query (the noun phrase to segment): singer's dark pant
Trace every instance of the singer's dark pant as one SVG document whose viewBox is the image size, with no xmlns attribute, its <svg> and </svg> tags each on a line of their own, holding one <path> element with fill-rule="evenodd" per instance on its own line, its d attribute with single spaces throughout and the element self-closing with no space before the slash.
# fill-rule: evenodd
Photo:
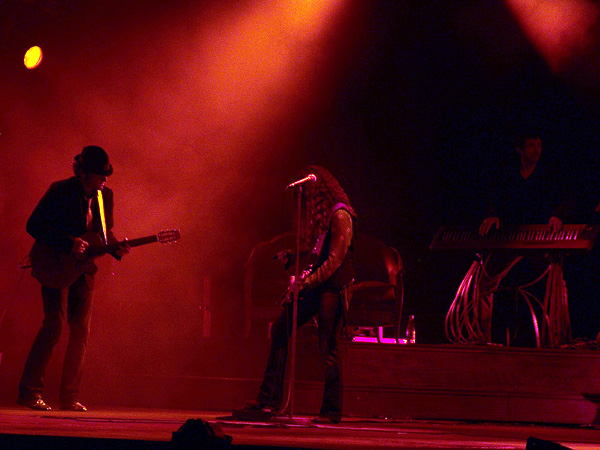
<svg viewBox="0 0 600 450">
<path fill-rule="evenodd" d="M 297 321 L 299 328 L 317 314 L 320 355 L 325 365 L 325 376 L 324 391 L 320 415 L 329 417 L 339 420 L 341 416 L 342 404 L 342 377 L 340 359 L 337 340 L 341 329 L 343 314 L 343 305 L 339 291 L 317 291 L 301 296 L 298 305 L 298 317 Z M 293 315 L 292 305 L 288 303 L 280 316 L 274 323 L 271 330 L 271 347 L 263 380 L 257 400 L 261 404 L 277 408 L 281 408 L 284 379 L 288 348 L 288 341 L 292 331 Z"/>
<path fill-rule="evenodd" d="M 70 287 L 62 289 L 53 289 L 42 286 L 42 294 L 44 313 L 43 323 L 35 339 L 25 365 L 24 371 L 19 386 L 19 394 L 21 399 L 40 398 L 44 384 L 45 371 L 50 360 L 54 347 L 59 340 L 64 323 L 68 323 L 70 332 L 65 357 L 59 395 L 61 405 L 69 405 L 79 400 L 82 369 L 88 339 L 92 307 L 92 293 L 85 275 L 81 275 Z"/>
</svg>

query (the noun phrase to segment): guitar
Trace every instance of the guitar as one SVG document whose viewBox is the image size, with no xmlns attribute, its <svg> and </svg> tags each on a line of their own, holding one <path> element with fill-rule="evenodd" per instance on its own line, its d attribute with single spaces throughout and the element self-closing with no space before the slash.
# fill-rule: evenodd
<svg viewBox="0 0 600 450">
<path fill-rule="evenodd" d="M 290 277 L 290 282 L 288 286 L 286 291 L 282 297 L 281 306 L 286 305 L 284 304 L 291 303 L 294 299 L 294 291 L 297 283 L 295 275 Z M 299 280 L 300 286 L 302 286 L 302 282 L 313 272 L 313 264 L 310 264 L 300 275 Z"/>
<path fill-rule="evenodd" d="M 287 303 L 291 303 L 294 299 L 294 292 L 296 284 L 300 283 L 301 287 L 303 281 L 316 270 L 315 266 L 318 261 L 324 242 L 327 233 L 322 233 L 318 237 L 312 250 L 308 255 L 308 260 L 306 264 L 306 268 L 299 274 L 299 280 L 296 280 L 296 276 L 290 277 L 290 283 L 286 291 L 282 297 L 281 305 L 285 305 Z M 288 258 L 290 254 L 286 251 L 283 253 L 288 253 Z"/>
<path fill-rule="evenodd" d="M 180 230 L 173 229 L 161 231 L 157 234 L 130 240 L 126 240 L 112 244 L 104 244 L 100 235 L 93 232 L 84 233 L 80 238 L 91 244 L 84 254 L 76 257 L 70 254 L 64 253 L 38 241 L 34 243 L 29 255 L 32 269 L 32 275 L 39 281 L 42 286 L 59 289 L 70 286 L 82 273 L 94 274 L 98 269 L 93 260 L 102 255 L 114 252 L 122 245 L 133 247 L 157 242 L 162 243 L 170 243 L 181 239 Z"/>
</svg>

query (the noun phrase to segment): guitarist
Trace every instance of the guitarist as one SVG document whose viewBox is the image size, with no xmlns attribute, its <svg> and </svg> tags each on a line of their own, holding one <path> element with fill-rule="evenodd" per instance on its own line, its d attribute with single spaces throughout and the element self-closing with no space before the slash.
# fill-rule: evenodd
<svg viewBox="0 0 600 450">
<path fill-rule="evenodd" d="M 90 243 L 79 237 L 88 232 L 95 232 L 102 236 L 106 243 L 118 242 L 112 231 L 113 225 L 113 191 L 104 185 L 107 179 L 114 171 L 107 154 L 102 148 L 95 146 L 85 146 L 81 153 L 75 156 L 73 164 L 74 177 L 53 183 L 35 208 L 27 223 L 27 231 L 36 241 L 36 245 L 45 246 L 58 254 L 83 260 Z M 41 285 L 44 313 L 44 319 L 27 359 L 20 383 L 17 403 L 35 410 L 47 411 L 52 408 L 42 399 L 45 371 L 55 345 L 59 340 L 64 322 L 68 323 L 70 331 L 64 362 L 59 398 L 61 409 L 82 412 L 87 410 L 79 401 L 79 394 L 83 362 L 89 333 L 94 283 L 95 266 L 91 263 L 73 283 L 63 289 Z M 128 245 L 123 245 L 112 255 L 118 260 L 129 251 Z M 99 204 L 103 204 L 102 213 Z"/>
<path fill-rule="evenodd" d="M 320 354 L 325 366 L 324 393 L 320 413 L 314 422 L 337 423 L 341 420 L 342 408 L 342 378 L 338 342 L 344 311 L 342 295 L 342 289 L 354 279 L 352 243 L 356 216 L 347 196 L 331 173 L 320 166 L 308 166 L 303 173 L 303 177 L 313 173 L 317 179 L 304 184 L 302 205 L 305 212 L 300 232 L 304 248 L 314 253 L 316 261 L 310 274 L 299 282 L 300 293 L 298 305 L 298 327 L 317 315 Z M 292 304 L 287 302 L 282 313 L 273 325 L 271 331 L 271 349 L 261 387 L 256 401 L 248 402 L 243 409 L 234 411 L 233 416 L 248 420 L 270 418 L 281 408 L 284 375 L 288 348 L 287 344 L 292 330 Z M 285 265 L 295 258 L 291 251 L 282 251 L 277 256 Z"/>
</svg>

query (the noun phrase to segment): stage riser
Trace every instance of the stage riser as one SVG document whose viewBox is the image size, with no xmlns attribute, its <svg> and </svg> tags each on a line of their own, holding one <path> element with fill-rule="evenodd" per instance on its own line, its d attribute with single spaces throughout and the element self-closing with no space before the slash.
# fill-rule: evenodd
<svg viewBox="0 0 600 450">
<path fill-rule="evenodd" d="M 350 411 L 366 411 L 393 417 L 456 419 L 578 424 L 591 424 L 596 416 L 597 407 L 583 397 L 583 393 L 596 393 L 600 387 L 600 355 L 598 351 L 570 350 L 549 350 L 479 346 L 381 346 L 354 344 L 344 346 L 346 385 L 345 410 Z"/>
</svg>

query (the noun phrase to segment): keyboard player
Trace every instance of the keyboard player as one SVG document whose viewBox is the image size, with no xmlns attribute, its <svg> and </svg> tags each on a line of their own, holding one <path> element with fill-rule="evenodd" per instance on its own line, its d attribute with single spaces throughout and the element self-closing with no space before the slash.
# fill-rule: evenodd
<svg viewBox="0 0 600 450">
<path fill-rule="evenodd" d="M 489 194 L 487 213 L 479 228 L 480 235 L 487 235 L 493 227 L 499 229 L 507 225 L 549 224 L 554 232 L 560 231 L 572 207 L 571 196 L 559 170 L 547 164 L 542 157 L 542 138 L 538 132 L 528 132 L 521 136 L 516 146 L 516 160 L 513 164 L 502 167 L 492 183 Z M 489 343 L 499 343 L 507 345 L 532 346 L 539 345 L 540 337 L 536 335 L 530 307 L 523 298 L 515 297 L 514 291 L 504 290 L 505 284 L 515 287 L 527 285 L 538 278 L 549 266 L 550 262 L 543 254 L 523 256 L 504 252 L 492 253 L 485 258 L 483 274 L 478 285 L 478 298 L 474 299 L 481 332 L 479 337 Z M 543 302 L 545 291 L 543 283 L 537 283 L 529 288 L 535 296 Z"/>
</svg>

